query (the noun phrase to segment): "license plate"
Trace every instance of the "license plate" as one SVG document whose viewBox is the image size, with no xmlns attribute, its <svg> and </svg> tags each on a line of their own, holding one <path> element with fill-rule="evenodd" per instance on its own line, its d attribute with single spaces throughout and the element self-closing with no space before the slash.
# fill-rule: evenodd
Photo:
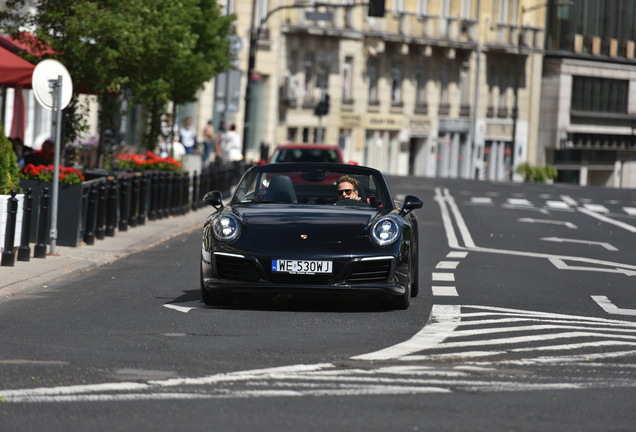
<svg viewBox="0 0 636 432">
<path fill-rule="evenodd" d="M 276 259 L 272 261 L 272 272 L 288 273 L 293 274 L 319 274 L 332 273 L 332 261 L 301 260 L 294 260 Z"/>
</svg>

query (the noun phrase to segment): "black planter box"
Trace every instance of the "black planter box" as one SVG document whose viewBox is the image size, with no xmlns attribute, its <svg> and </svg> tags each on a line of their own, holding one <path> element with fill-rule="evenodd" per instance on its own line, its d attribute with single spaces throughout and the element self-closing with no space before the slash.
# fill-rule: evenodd
<svg viewBox="0 0 636 432">
<path fill-rule="evenodd" d="M 59 183 L 57 230 L 56 245 L 76 247 L 81 245 L 84 233 L 88 203 L 88 196 L 92 183 L 99 180 L 94 180 L 76 184 Z M 20 186 L 26 191 L 29 187 L 32 191 L 33 201 L 33 208 L 31 222 L 30 242 L 36 242 L 37 238 L 38 227 L 40 198 L 43 193 L 44 188 L 48 188 L 49 198 L 49 215 L 46 228 L 46 243 L 50 245 L 50 216 L 52 201 L 52 189 L 53 183 L 36 180 L 21 179 Z"/>
</svg>

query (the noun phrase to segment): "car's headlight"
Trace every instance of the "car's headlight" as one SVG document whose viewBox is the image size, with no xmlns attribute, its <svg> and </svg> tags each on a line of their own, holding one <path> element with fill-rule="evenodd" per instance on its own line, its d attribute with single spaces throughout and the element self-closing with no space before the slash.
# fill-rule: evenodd
<svg viewBox="0 0 636 432">
<path fill-rule="evenodd" d="M 222 214 L 215 218 L 212 224 L 213 226 L 213 231 L 215 238 L 221 241 L 231 242 L 235 240 L 239 237 L 241 231 L 241 227 L 240 223 L 237 218 L 231 215 L 227 214 Z"/>
<path fill-rule="evenodd" d="M 388 218 L 384 218 L 377 221 L 372 225 L 371 230 L 371 237 L 374 242 L 379 245 L 382 246 L 388 245 L 393 243 L 397 240 L 400 235 L 400 228 L 397 222 L 392 219 Z"/>
</svg>

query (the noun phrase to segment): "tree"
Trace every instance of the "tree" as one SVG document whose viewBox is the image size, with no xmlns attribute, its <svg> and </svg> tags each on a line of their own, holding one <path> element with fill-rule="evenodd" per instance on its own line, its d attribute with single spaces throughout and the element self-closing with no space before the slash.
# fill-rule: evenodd
<svg viewBox="0 0 636 432">
<path fill-rule="evenodd" d="M 193 99 L 198 89 L 229 63 L 230 55 L 226 38 L 235 17 L 224 17 L 214 0 L 88 0 L 38 0 L 36 15 L 24 13 L 24 0 L 8 0 L 6 11 L 0 15 L 0 22 L 14 35 L 21 27 L 34 28 L 36 36 L 59 53 L 56 57 L 66 66 L 73 79 L 75 88 L 98 96 L 101 104 L 100 117 L 100 150 L 105 152 L 105 131 L 118 129 L 120 101 L 125 100 L 130 105 L 145 104 L 151 119 L 147 123 L 152 130 L 158 123 L 152 117 L 160 114 L 171 99 L 179 102 Z"/>
<path fill-rule="evenodd" d="M 16 189 L 20 190 L 18 183 L 19 183 L 19 171 L 16 154 L 14 152 L 12 144 L 5 134 L 4 127 L 0 124 L 0 195 L 4 195 L 9 194 L 11 190 Z"/>
</svg>

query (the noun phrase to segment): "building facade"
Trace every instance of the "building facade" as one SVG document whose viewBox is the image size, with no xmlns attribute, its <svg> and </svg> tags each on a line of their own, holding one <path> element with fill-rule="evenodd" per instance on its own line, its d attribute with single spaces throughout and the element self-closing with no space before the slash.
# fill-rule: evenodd
<svg viewBox="0 0 636 432">
<path fill-rule="evenodd" d="M 339 143 L 349 160 L 376 167 L 390 174 L 473 179 L 508 180 L 515 178 L 514 166 L 522 162 L 538 160 L 537 136 L 544 34 L 545 7 L 524 14 L 522 7 L 539 5 L 539 1 L 466 0 L 387 0 L 385 17 L 369 17 L 366 5 L 340 1 L 315 3 L 286 0 L 240 0 L 224 6 L 238 15 L 237 33 L 247 43 L 250 30 L 261 25 L 252 76 L 248 135 L 246 139 L 246 156 L 255 158 L 261 141 L 273 146 L 286 142 L 318 142 Z M 315 107 L 325 95 L 329 96 L 329 112 L 323 116 L 316 116 Z M 248 62 L 248 50 L 244 49 L 237 56 L 244 71 Z M 240 124 L 244 116 L 242 107 L 232 116 Z"/>
<path fill-rule="evenodd" d="M 560 181 L 578 184 L 636 188 L 636 63 L 635 52 L 636 30 L 636 0 L 611 1 L 597 0 L 577 0 L 570 8 L 552 13 L 548 18 L 547 42 L 543 70 L 540 141 L 545 143 L 545 160 L 558 168 Z"/>
</svg>

